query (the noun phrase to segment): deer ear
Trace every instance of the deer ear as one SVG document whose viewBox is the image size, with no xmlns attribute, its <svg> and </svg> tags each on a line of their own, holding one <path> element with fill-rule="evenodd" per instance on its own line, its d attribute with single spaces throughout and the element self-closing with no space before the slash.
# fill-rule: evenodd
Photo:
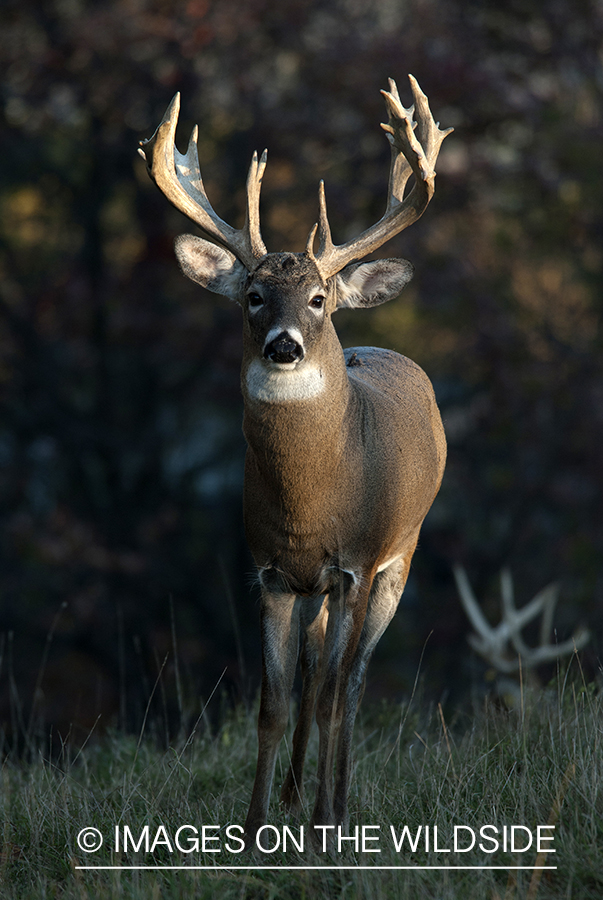
<svg viewBox="0 0 603 900">
<path fill-rule="evenodd" d="M 238 302 L 241 282 L 247 273 L 246 269 L 243 265 L 232 253 L 217 245 L 192 235 L 185 234 L 178 236 L 175 240 L 175 252 L 183 273 L 192 280 L 213 292 L 225 296 Z"/>
<path fill-rule="evenodd" d="M 410 262 L 400 259 L 384 259 L 365 263 L 356 263 L 346 266 L 337 276 L 337 307 L 366 308 L 381 304 L 397 296 L 412 277 L 414 268 Z"/>
</svg>

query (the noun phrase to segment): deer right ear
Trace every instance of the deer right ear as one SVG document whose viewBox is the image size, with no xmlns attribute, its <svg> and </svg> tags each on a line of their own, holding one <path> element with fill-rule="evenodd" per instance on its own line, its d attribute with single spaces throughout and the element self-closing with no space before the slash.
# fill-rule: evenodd
<svg viewBox="0 0 603 900">
<path fill-rule="evenodd" d="M 185 234 L 178 236 L 175 240 L 175 252 L 181 268 L 183 272 L 187 277 L 211 291 L 225 296 L 238 302 L 242 279 L 247 275 L 247 269 L 232 253 L 217 245 L 192 235 Z"/>
</svg>

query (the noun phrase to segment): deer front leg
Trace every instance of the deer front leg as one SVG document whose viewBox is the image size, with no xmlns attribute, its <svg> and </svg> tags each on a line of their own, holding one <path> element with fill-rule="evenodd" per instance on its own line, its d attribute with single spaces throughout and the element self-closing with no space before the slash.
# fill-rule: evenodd
<svg viewBox="0 0 603 900">
<path fill-rule="evenodd" d="M 266 821 L 278 746 L 286 728 L 288 717 L 290 697 L 297 662 L 299 639 L 299 600 L 296 595 L 268 591 L 263 586 L 261 607 L 262 677 L 260 709 L 258 723 L 258 758 L 253 790 L 245 827 L 246 842 L 248 846 L 254 842 L 257 831 Z"/>
<path fill-rule="evenodd" d="M 301 811 L 303 797 L 302 788 L 304 761 L 313 718 L 320 675 L 320 667 L 325 636 L 326 624 L 328 616 L 326 599 L 322 597 L 303 599 L 301 607 L 301 623 L 304 636 L 300 659 L 303 684 L 298 719 L 293 737 L 291 763 L 281 791 L 281 802 L 295 812 Z"/>
</svg>

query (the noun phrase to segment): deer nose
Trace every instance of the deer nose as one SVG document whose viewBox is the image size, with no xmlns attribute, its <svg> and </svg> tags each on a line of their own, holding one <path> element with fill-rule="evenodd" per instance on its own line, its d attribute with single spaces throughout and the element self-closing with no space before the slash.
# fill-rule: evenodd
<svg viewBox="0 0 603 900">
<path fill-rule="evenodd" d="M 266 345 L 264 349 L 264 358 L 277 363 L 291 363 L 296 362 L 302 359 L 304 354 L 302 345 L 289 334 L 283 331 Z"/>
</svg>

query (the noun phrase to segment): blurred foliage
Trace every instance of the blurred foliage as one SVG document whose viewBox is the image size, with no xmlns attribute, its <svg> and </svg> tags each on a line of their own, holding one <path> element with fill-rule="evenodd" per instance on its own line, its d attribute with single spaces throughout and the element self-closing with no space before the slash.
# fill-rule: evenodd
<svg viewBox="0 0 603 900">
<path fill-rule="evenodd" d="M 4 635 L 0 681 L 0 718 L 9 732 L 22 720 L 51 722 L 64 733 L 118 715 L 125 726 L 139 723 L 161 665 L 178 674 L 179 696 L 163 698 L 167 717 L 177 704 L 193 717 L 226 668 L 222 686 L 248 697 L 258 671 L 257 597 L 250 588 L 252 562 L 245 549 L 240 510 L 243 453 L 238 372 L 241 340 L 238 309 L 185 281 L 173 260 L 172 237 L 190 227 L 152 185 L 134 148 L 154 130 L 175 90 L 182 91 L 181 146 L 195 120 L 201 124 L 200 157 L 209 194 L 222 216 L 237 225 L 243 217 L 245 171 L 254 148 L 270 150 L 262 203 L 263 232 L 269 249 L 301 250 L 317 210 L 316 185 L 324 177 L 335 240 L 344 240 L 381 216 L 390 152 L 377 124 L 384 115 L 379 91 L 393 75 L 408 102 L 407 71 L 416 74 L 441 124 L 456 127 L 442 149 L 436 197 L 422 221 L 383 248 L 382 255 L 406 255 L 416 266 L 416 278 L 399 300 L 370 312 L 338 313 L 343 343 L 376 343 L 410 355 L 433 377 L 451 450 L 442 490 L 425 525 L 405 598 L 372 666 L 372 690 L 392 695 L 411 688 L 423 644 L 432 630 L 423 662 L 432 691 L 464 691 L 469 683 L 466 627 L 451 578 L 451 563 L 462 561 L 485 604 L 496 603 L 496 578 L 503 563 L 512 567 L 521 604 L 551 579 L 561 579 L 560 638 L 581 619 L 600 632 L 603 616 L 603 382 L 601 320 L 603 193 L 601 141 L 603 7 L 599 0 L 502 0 L 244 0 L 5 0 L 0 13 L 0 52 L 3 62 L 0 192 L 0 631 Z"/>
</svg>

